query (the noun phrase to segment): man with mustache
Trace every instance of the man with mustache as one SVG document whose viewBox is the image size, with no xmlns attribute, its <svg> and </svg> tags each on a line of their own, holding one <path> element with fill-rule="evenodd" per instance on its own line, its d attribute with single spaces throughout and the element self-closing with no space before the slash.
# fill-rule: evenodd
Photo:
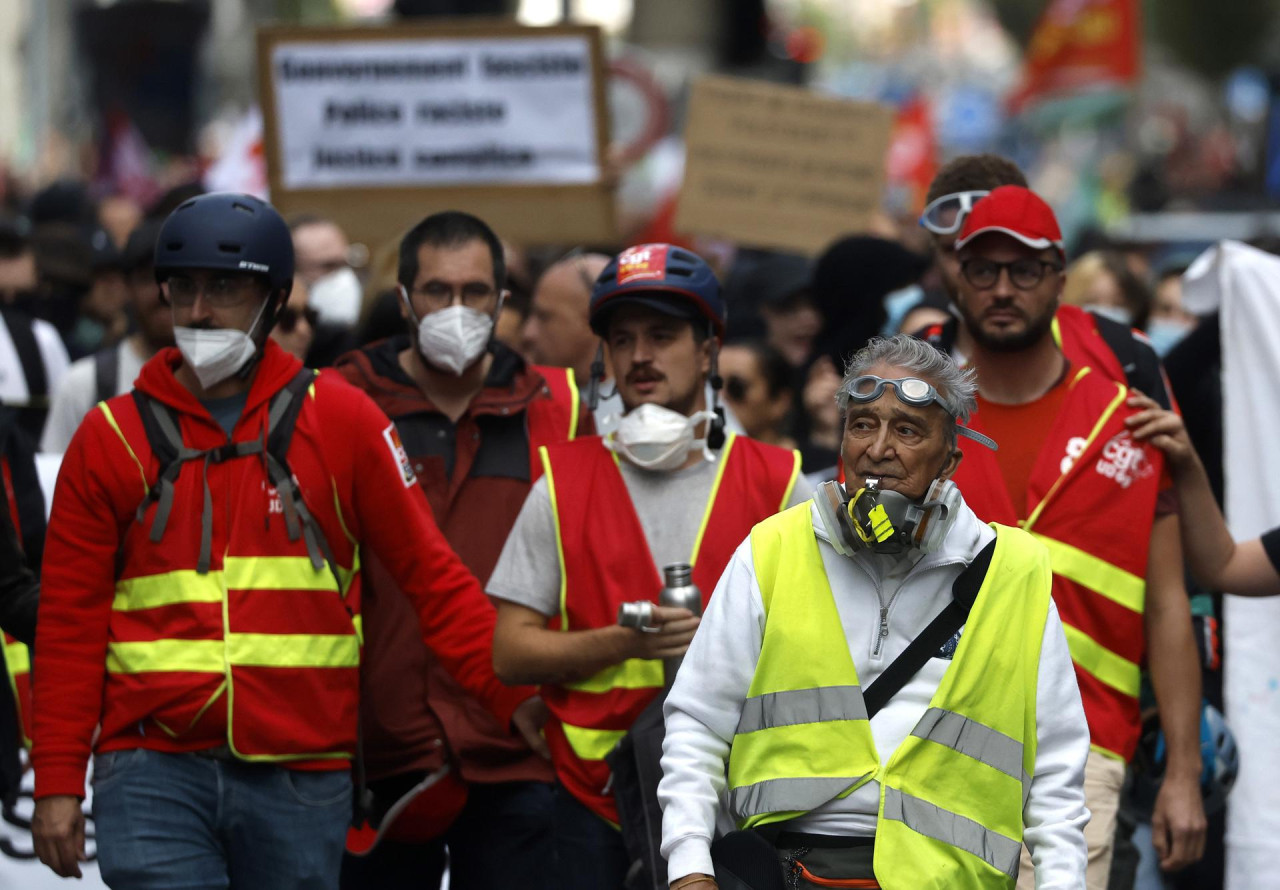
<svg viewBox="0 0 1280 890">
<path fill-rule="evenodd" d="M 611 371 L 626 412 L 608 438 L 590 437 L 542 449 L 543 475 L 529 494 L 486 589 L 499 602 L 493 654 L 496 672 L 507 682 L 538 683 L 553 715 L 545 730 L 557 776 L 555 828 L 559 868 L 557 886 L 574 890 L 618 890 L 631 864 L 617 826 L 619 818 L 606 757 L 664 685 L 661 658 L 683 655 L 699 622 L 689 610 L 657 606 L 661 566 L 688 562 L 705 601 L 734 549 L 757 521 L 808 497 L 796 453 L 723 432 L 720 412 L 708 409 L 705 383 L 716 376 L 716 356 L 725 331 L 726 313 L 719 284 L 709 266 L 694 253 L 669 243 L 634 246 L 613 259 L 596 280 L 590 304 L 590 327 L 605 340 Z M 616 624 L 620 605 L 639 600 L 653 602 L 651 624 L 643 630 Z"/>
<path fill-rule="evenodd" d="M 1178 869 L 1201 857 L 1206 825 L 1199 787 L 1200 678 L 1183 575 L 1176 514 L 1160 514 L 1155 505 L 1165 480 L 1161 453 L 1135 441 L 1125 426 L 1128 388 L 1059 349 L 1053 335 L 1053 321 L 1064 283 L 1062 237 L 1053 211 L 1038 195 L 1021 186 L 1002 186 L 975 203 L 956 242 L 959 273 L 956 305 L 972 344 L 969 363 L 978 377 L 978 408 L 971 425 L 1000 442 L 999 452 L 969 447 L 954 477 L 967 502 L 983 520 L 1022 527 L 1050 547 L 1055 599 L 1064 624 L 1093 739 L 1085 774 L 1085 793 L 1092 818 L 1085 832 L 1089 845 L 1088 887 L 1105 889 L 1112 855 L 1116 812 L 1126 764 L 1135 752 L 1141 730 L 1138 697 L 1143 662 L 1149 670 L 1168 748 L 1168 768 L 1153 810 L 1153 836 L 1163 869 Z"/>
</svg>

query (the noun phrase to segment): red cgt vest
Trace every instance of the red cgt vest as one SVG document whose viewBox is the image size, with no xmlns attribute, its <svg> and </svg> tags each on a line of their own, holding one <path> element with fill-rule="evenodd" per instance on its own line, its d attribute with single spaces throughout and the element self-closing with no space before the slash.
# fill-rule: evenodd
<svg viewBox="0 0 1280 890">
<path fill-rule="evenodd" d="M 982 446 L 962 440 L 964 456 L 954 477 L 967 503 L 983 521 L 1022 526 L 1049 548 L 1053 573 L 1053 595 L 1064 626 L 1095 748 L 1127 761 L 1134 754 L 1140 731 L 1138 700 L 1141 664 L 1145 653 L 1143 614 L 1149 542 L 1163 463 L 1159 451 L 1135 443 L 1122 421 L 1133 412 L 1124 405 L 1129 389 L 1086 367 L 1075 372 L 1058 418 L 1048 432 L 1029 480 L 1026 504 L 1017 509 L 1011 502 L 995 455 Z M 968 426 L 983 431 L 980 411 Z"/>
<path fill-rule="evenodd" d="M 663 584 L 614 456 L 597 436 L 540 449 L 556 522 L 562 577 L 559 618 L 552 618 L 549 626 L 563 630 L 593 629 L 615 624 L 620 604 L 641 599 L 656 599 Z M 613 824 L 618 822 L 617 808 L 609 789 L 610 771 L 604 759 L 664 685 L 661 660 L 630 659 L 579 682 L 543 687 L 542 695 L 553 715 L 545 730 L 558 780 L 584 805 Z M 732 435 L 728 436 L 698 536 L 692 545 L 693 582 L 702 590 L 705 604 L 733 553 L 754 525 L 785 507 L 799 473 L 799 454 Z"/>
</svg>

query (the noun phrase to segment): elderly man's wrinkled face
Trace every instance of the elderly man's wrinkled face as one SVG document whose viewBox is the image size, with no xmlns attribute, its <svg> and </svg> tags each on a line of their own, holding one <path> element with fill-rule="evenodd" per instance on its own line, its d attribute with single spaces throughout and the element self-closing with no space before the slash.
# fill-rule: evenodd
<svg viewBox="0 0 1280 890">
<path fill-rule="evenodd" d="M 937 404 L 920 407 L 901 402 L 893 386 L 885 386 L 879 398 L 867 403 L 849 402 L 844 424 L 841 452 L 848 488 L 851 492 L 859 488 L 867 477 L 879 478 L 883 490 L 892 490 L 917 500 L 922 499 L 935 479 L 946 479 L 956 470 L 961 454 L 949 441 L 948 429 L 953 422 L 945 410 Z M 906 369 L 881 364 L 874 366 L 865 373 L 889 379 L 917 376 Z"/>
</svg>

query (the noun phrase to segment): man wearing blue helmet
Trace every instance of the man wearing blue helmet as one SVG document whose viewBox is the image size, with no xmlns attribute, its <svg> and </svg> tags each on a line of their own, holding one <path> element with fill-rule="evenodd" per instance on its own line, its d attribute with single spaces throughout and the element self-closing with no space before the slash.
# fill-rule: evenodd
<svg viewBox="0 0 1280 890">
<path fill-rule="evenodd" d="M 94 812 L 100 873 L 112 888 L 226 887 L 337 890 L 343 841 L 353 812 L 350 764 L 358 749 L 357 717 L 362 642 L 360 548 L 366 545 L 409 597 L 434 655 L 501 720 L 536 734 L 524 717 L 534 690 L 505 688 L 493 674 L 490 650 L 494 611 L 436 526 L 394 426 L 369 398 L 333 373 L 307 370 L 267 336 L 293 282 L 294 260 L 289 230 L 271 205 L 245 195 L 212 193 L 184 202 L 168 217 L 156 240 L 155 271 L 173 315 L 176 348 L 164 349 L 144 365 L 131 392 L 103 401 L 86 417 L 67 448 L 48 534 L 35 668 L 35 850 L 61 876 L 78 876 L 85 836 L 82 808 L 87 760 L 94 753 Z"/>
<path fill-rule="evenodd" d="M 610 436 L 585 438 L 541 449 L 544 477 L 532 488 L 486 589 L 499 603 L 494 645 L 495 668 L 504 681 L 538 683 L 553 715 L 545 730 L 557 776 L 556 833 L 561 888 L 620 889 L 631 862 L 623 843 L 610 770 L 605 758 L 663 687 L 662 658 L 682 655 L 699 622 L 690 610 L 657 605 L 661 566 L 691 563 L 693 581 L 706 596 L 713 589 L 732 552 L 754 523 L 808 497 L 810 491 L 798 475 L 798 454 L 724 432 L 705 395 L 727 319 L 719 284 L 709 266 L 693 252 L 666 243 L 632 246 L 611 261 L 596 280 L 590 308 L 590 325 L 604 340 L 613 377 L 626 412 Z M 643 630 L 617 624 L 621 605 L 643 600 L 651 616 Z"/>
</svg>

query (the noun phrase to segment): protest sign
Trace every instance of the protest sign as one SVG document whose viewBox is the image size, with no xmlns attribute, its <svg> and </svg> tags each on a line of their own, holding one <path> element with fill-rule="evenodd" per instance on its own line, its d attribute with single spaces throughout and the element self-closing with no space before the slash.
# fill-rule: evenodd
<svg viewBox="0 0 1280 890">
<path fill-rule="evenodd" d="M 487 219 L 503 237 L 522 243 L 607 240 L 613 229 L 612 189 L 604 180 L 604 154 L 608 139 L 599 33 L 595 27 L 526 28 L 509 22 L 434 23 L 380 28 L 267 28 L 259 32 L 258 53 L 269 186 L 273 203 L 287 214 L 306 211 L 334 217 L 356 236 L 370 240 L 391 239 L 430 212 L 446 209 L 466 210 Z"/>
<path fill-rule="evenodd" d="M 726 238 L 748 246 L 769 247 L 814 254 L 842 235 L 863 230 L 880 205 L 893 112 L 883 106 L 824 96 L 806 89 L 721 77 L 703 77 L 694 84 L 689 105 L 686 135 L 687 161 L 675 221 L 678 232 Z"/>
</svg>

